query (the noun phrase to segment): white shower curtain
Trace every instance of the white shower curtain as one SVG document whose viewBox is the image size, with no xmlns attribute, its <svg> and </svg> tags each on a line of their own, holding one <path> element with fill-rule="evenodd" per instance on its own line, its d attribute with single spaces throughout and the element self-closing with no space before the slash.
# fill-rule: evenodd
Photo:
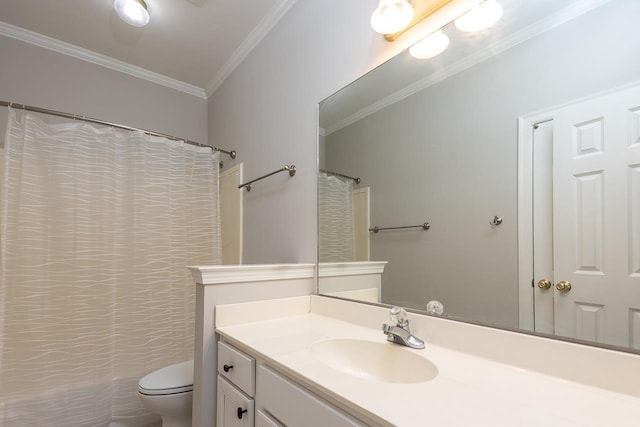
<svg viewBox="0 0 640 427">
<path fill-rule="evenodd" d="M 320 262 L 336 262 L 355 261 L 354 217 L 353 210 L 353 184 L 351 180 L 345 182 L 336 177 L 323 173 L 319 173 L 319 258 Z"/>
<path fill-rule="evenodd" d="M 121 131 L 80 122 L 49 124 L 32 114 L 10 111 L 5 142 L 0 235 L 3 253 L 0 271 L 0 425 L 6 427 L 57 427 L 106 426 L 113 420 L 139 417 L 145 415 L 136 394 L 137 380 L 149 371 L 193 357 L 195 287 L 185 266 L 221 262 L 218 216 L 218 157 L 209 150 L 136 132 Z"/>
</svg>

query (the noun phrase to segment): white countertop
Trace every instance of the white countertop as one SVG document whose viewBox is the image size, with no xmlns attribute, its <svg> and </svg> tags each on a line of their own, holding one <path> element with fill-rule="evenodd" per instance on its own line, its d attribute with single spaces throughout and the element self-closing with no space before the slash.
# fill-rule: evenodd
<svg viewBox="0 0 640 427">
<path fill-rule="evenodd" d="M 390 345 L 381 330 L 381 323 L 367 327 L 314 312 L 307 296 L 287 300 L 282 305 L 275 301 L 238 304 L 217 307 L 217 330 L 224 338 L 268 363 L 344 409 L 384 425 L 404 427 L 417 426 L 563 426 L 617 426 L 640 426 L 640 398 L 564 379 L 457 351 L 429 342 L 429 337 L 413 332 L 426 341 L 426 350 L 405 349 L 430 360 L 438 369 L 438 376 L 424 383 L 401 384 L 358 378 L 329 367 L 316 359 L 310 349 L 312 343 L 325 339 L 348 338 L 373 341 Z M 536 358 L 546 358 L 553 364 L 554 353 L 532 354 Z M 357 304 L 355 310 L 370 310 L 365 305 Z M 638 379 L 640 372 L 626 373 Z M 598 375 L 599 367 L 593 366 L 593 375 Z"/>
</svg>

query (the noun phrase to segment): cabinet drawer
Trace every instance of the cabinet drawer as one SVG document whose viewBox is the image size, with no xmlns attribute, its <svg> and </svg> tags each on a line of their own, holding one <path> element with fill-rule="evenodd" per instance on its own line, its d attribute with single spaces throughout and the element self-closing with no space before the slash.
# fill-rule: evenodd
<svg viewBox="0 0 640 427">
<path fill-rule="evenodd" d="M 364 426 L 346 414 L 299 386 L 286 379 L 279 374 L 265 366 L 259 366 L 257 374 L 257 395 L 256 402 L 257 408 L 263 409 L 287 426 L 324 427 L 360 427 Z"/>
<path fill-rule="evenodd" d="M 245 395 L 219 375 L 218 380 L 217 413 L 217 427 L 254 427 L 254 401 Z"/>
<path fill-rule="evenodd" d="M 284 427 L 279 423 L 267 414 L 261 411 L 256 411 L 255 420 L 255 427 Z"/>
<path fill-rule="evenodd" d="M 223 342 L 218 342 L 218 373 L 222 376 L 227 378 L 241 390 L 251 397 L 255 397 L 255 360 L 251 357 L 245 354 L 231 346 Z"/>
</svg>

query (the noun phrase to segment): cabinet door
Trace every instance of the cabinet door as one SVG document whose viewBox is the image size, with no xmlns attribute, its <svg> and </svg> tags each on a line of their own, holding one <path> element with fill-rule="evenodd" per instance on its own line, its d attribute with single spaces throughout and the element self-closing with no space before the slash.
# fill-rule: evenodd
<svg viewBox="0 0 640 427">
<path fill-rule="evenodd" d="M 364 425 L 332 405 L 294 383 L 285 378 L 278 373 L 265 366 L 259 366 L 257 373 L 256 387 L 257 385 L 256 397 L 258 407 L 267 411 L 287 426 L 292 427 L 360 427 Z"/>
<path fill-rule="evenodd" d="M 254 427 L 254 400 L 248 397 L 219 375 L 218 376 L 217 418 L 217 427 Z"/>
<path fill-rule="evenodd" d="M 255 427 L 285 427 L 267 414 L 259 410 L 256 413 L 255 423 Z"/>
<path fill-rule="evenodd" d="M 227 379 L 238 388 L 251 397 L 255 396 L 255 360 L 239 350 L 224 342 L 218 342 L 218 373 Z"/>
</svg>

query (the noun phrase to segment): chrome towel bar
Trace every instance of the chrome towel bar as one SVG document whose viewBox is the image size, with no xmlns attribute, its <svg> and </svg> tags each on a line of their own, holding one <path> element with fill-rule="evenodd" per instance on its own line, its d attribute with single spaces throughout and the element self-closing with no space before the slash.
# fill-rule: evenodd
<svg viewBox="0 0 640 427">
<path fill-rule="evenodd" d="M 356 184 L 360 184 L 361 180 L 362 179 L 358 177 L 354 177 L 340 173 L 324 169 L 320 169 L 320 173 L 321 172 L 331 175 L 340 177 L 354 181 Z"/>
<path fill-rule="evenodd" d="M 369 229 L 370 232 L 378 233 L 379 231 L 388 230 L 406 229 L 415 228 L 421 228 L 424 230 L 429 230 L 431 225 L 427 222 L 424 223 L 420 225 L 403 226 L 393 227 L 381 227 L 375 226 Z"/>
<path fill-rule="evenodd" d="M 296 174 L 296 169 L 295 165 L 286 165 L 281 168 L 277 170 L 245 183 L 238 186 L 239 189 L 245 187 L 247 191 L 251 191 L 251 184 L 255 182 L 284 171 L 288 171 L 291 178 Z"/>
</svg>

